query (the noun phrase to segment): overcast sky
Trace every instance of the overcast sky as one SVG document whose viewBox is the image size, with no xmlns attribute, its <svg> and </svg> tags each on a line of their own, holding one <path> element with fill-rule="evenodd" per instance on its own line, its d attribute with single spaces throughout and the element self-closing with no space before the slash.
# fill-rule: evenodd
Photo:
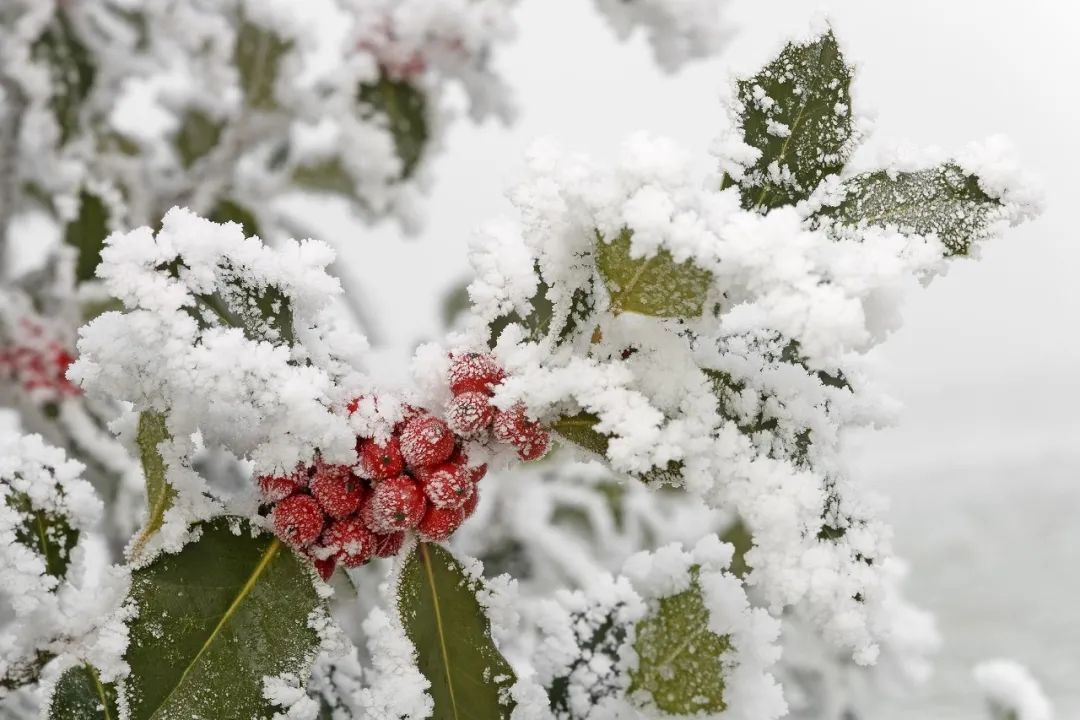
<svg viewBox="0 0 1080 720">
<path fill-rule="evenodd" d="M 550 135 L 568 148 L 611 160 L 626 135 L 639 129 L 670 136 L 688 148 L 706 148 L 722 122 L 717 89 L 728 70 L 751 71 L 765 61 L 785 35 L 802 32 L 815 12 L 825 11 L 857 66 L 856 107 L 876 115 L 876 130 L 864 150 L 903 141 L 952 149 L 999 132 L 1011 137 L 1019 155 L 1046 187 L 1046 212 L 1040 219 L 985 247 L 981 262 L 962 262 L 906 304 L 905 327 L 874 353 L 880 378 L 906 406 L 899 426 L 850 441 L 849 456 L 853 470 L 891 498 L 899 549 L 913 560 L 912 596 L 938 614 L 947 644 L 939 660 L 940 675 L 924 694 L 893 704 L 880 718 L 983 717 L 969 675 L 972 663 L 996 655 L 1014 656 L 1030 665 L 1066 718 L 1080 716 L 1080 524 L 1073 519 L 1080 506 L 1080 334 L 1080 253 L 1074 220 L 1080 194 L 1075 168 L 1080 159 L 1080 45 L 1075 41 L 1080 5 L 1062 0 L 909 0 L 898 2 L 775 0 L 732 0 L 727 15 L 740 29 L 723 56 L 667 77 L 657 70 L 642 39 L 619 46 L 587 0 L 524 0 L 519 11 L 520 40 L 498 58 L 522 110 L 514 127 L 456 125 L 435 165 L 427 228 L 420 237 L 403 243 L 395 227 L 367 229 L 334 212 L 322 215 L 320 229 L 341 248 L 367 298 L 398 298 L 401 309 L 375 317 L 384 342 L 378 366 L 400 374 L 414 343 L 441 333 L 436 297 L 466 277 L 465 243 L 478 225 L 511 211 L 502 194 L 532 140 Z"/>
</svg>

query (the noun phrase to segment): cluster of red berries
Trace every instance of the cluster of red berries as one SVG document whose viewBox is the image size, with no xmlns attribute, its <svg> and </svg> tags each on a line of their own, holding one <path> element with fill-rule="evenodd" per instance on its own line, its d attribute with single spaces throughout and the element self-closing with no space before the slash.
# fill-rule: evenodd
<svg viewBox="0 0 1080 720">
<path fill-rule="evenodd" d="M 45 327 L 25 317 L 19 324 L 19 337 L 13 345 L 0 348 L 0 378 L 18 384 L 23 391 L 33 394 L 44 401 L 54 401 L 81 394 L 80 388 L 68 381 L 66 375 L 68 367 L 76 359 L 62 344 L 50 336 Z"/>
<path fill-rule="evenodd" d="M 533 460 L 545 454 L 551 441 L 548 432 L 525 416 L 523 406 L 500 412 L 490 404 L 492 389 L 506 376 L 489 355 L 467 354 L 451 359 L 450 384 L 454 397 L 447 409 L 447 421 L 421 410 L 411 409 L 384 443 L 363 437 L 356 439 L 356 465 L 330 464 L 319 460 L 286 476 L 262 476 L 257 480 L 266 504 L 272 505 L 271 522 L 276 535 L 311 558 L 324 578 L 330 576 L 339 562 L 347 567 L 358 567 L 374 557 L 390 557 L 400 552 L 406 531 L 414 531 L 423 541 L 445 541 L 474 511 L 479 498 L 477 484 L 485 476 L 487 465 L 470 465 L 461 441 L 490 438 L 513 445 L 522 459 Z"/>
</svg>

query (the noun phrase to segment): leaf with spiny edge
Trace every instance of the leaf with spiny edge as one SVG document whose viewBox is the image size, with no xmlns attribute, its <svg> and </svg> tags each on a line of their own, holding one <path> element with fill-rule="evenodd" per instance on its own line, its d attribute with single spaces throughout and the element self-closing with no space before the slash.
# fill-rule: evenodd
<svg viewBox="0 0 1080 720">
<path fill-rule="evenodd" d="M 609 242 L 597 231 L 595 251 L 597 268 L 607 288 L 611 300 L 610 309 L 611 313 L 632 312 L 663 318 L 694 318 L 700 316 L 712 281 L 712 274 L 688 261 L 677 263 L 668 250 L 660 249 L 649 257 L 633 257 L 631 253 L 632 231 L 625 229 Z"/>
<path fill-rule="evenodd" d="M 741 126 L 744 142 L 760 151 L 761 155 L 738 182 L 744 208 L 765 210 L 796 203 L 807 198 L 827 176 L 839 173 L 851 152 L 854 141 L 850 88 L 852 68 L 846 63 L 833 32 L 829 30 L 812 41 L 800 44 L 789 43 L 779 55 L 754 76 L 737 82 L 737 96 L 741 106 Z M 731 186 L 732 180 L 726 177 L 722 187 Z"/>
<path fill-rule="evenodd" d="M 438 545 L 420 542 L 409 554 L 402 568 L 397 591 L 397 607 L 406 635 L 415 647 L 418 667 L 431 684 L 429 693 L 434 702 L 433 720 L 508 719 L 514 709 L 508 693 L 515 680 L 514 672 L 495 646 L 490 634 L 490 623 L 477 598 L 478 582 L 470 577 L 450 552 Z"/>
<path fill-rule="evenodd" d="M 96 669 L 86 663 L 69 668 L 61 675 L 54 688 L 49 702 L 47 720 L 119 720 L 120 716 L 117 701 L 117 692 L 113 683 L 102 683 Z"/>
<path fill-rule="evenodd" d="M 157 720 L 164 717 L 205 718 L 231 718 L 270 717 L 274 712 L 263 695 L 263 678 L 290 673 L 306 679 L 321 641 L 310 621 L 323 607 L 313 584 L 312 567 L 273 536 L 257 530 L 241 518 L 224 517 L 196 526 L 196 539 L 176 554 L 166 554 L 133 571 L 129 602 L 138 609 L 138 616 L 129 623 L 130 638 L 125 658 L 132 671 L 122 687 L 132 720 Z"/>
<path fill-rule="evenodd" d="M 986 236 L 1003 207 L 1002 202 L 982 190 L 977 176 L 966 173 L 955 163 L 945 163 L 936 167 L 911 172 L 875 171 L 861 174 L 845 180 L 840 187 L 838 204 L 824 207 L 814 216 L 820 223 L 829 227 L 840 237 L 853 236 L 862 227 L 894 228 L 901 232 L 923 236 L 936 235 L 946 247 L 946 257 L 968 255 L 972 243 Z"/>
<path fill-rule="evenodd" d="M 637 624 L 634 645 L 639 664 L 631 673 L 631 682 L 627 692 L 632 697 L 638 693 L 647 693 L 652 704 L 667 714 L 682 716 L 722 712 L 726 707 L 724 696 L 725 681 L 723 673 L 722 656 L 730 650 L 730 637 L 714 634 L 709 628 L 709 611 L 704 602 L 699 581 L 699 570 L 696 566 L 691 569 L 692 586 L 684 592 L 658 599 L 656 610 Z"/>
<path fill-rule="evenodd" d="M 573 290 L 569 311 L 560 317 L 555 317 L 555 305 L 548 297 L 551 286 L 540 279 L 535 293 L 529 301 L 529 311 L 524 317 L 515 310 L 497 318 L 490 323 L 489 347 L 494 348 L 501 333 L 509 324 L 519 324 L 524 328 L 526 339 L 533 342 L 541 342 L 551 334 L 553 329 L 557 331 L 556 344 L 560 345 L 575 338 L 593 312 L 593 291 L 591 282 Z M 539 277 L 540 271 L 537 266 L 536 271 Z"/>
<path fill-rule="evenodd" d="M 587 411 L 582 411 L 574 415 L 563 416 L 552 422 L 549 428 L 561 437 L 579 447 L 606 458 L 610 440 L 610 436 L 595 429 L 599 421 L 599 416 Z M 680 485 L 683 468 L 682 461 L 671 461 L 664 467 L 655 467 L 644 473 L 632 476 L 650 485 Z"/>
</svg>

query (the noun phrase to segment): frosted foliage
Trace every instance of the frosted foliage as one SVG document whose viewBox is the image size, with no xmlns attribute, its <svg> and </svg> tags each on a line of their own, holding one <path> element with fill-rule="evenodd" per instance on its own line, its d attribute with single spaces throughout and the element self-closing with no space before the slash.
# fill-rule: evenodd
<svg viewBox="0 0 1080 720">
<path fill-rule="evenodd" d="M 621 37 L 626 37 L 639 28 L 644 32 L 659 64 L 668 71 L 673 71 L 686 62 L 718 53 L 732 34 L 723 17 L 726 0 L 597 0 L 597 5 Z"/>
<path fill-rule="evenodd" d="M 334 257 L 328 246 L 312 241 L 286 243 L 270 250 L 256 238 L 246 238 L 238 224 L 217 225 L 179 209 L 168 212 L 156 237 L 147 227 L 108 238 L 99 274 L 112 294 L 123 301 L 126 311 L 105 313 L 80 330 L 79 358 L 69 374 L 89 392 L 131 402 L 137 409 L 167 412 L 170 433 L 177 438 L 200 432 L 204 443 L 224 446 L 237 455 L 249 457 L 264 471 L 291 469 L 319 448 L 328 459 L 349 461 L 355 440 L 344 418 L 329 409 L 338 399 L 336 385 L 350 378 L 353 343 L 346 343 L 345 359 L 320 329 L 329 323 L 327 304 L 341 288 L 323 269 Z M 275 323 L 268 323 L 256 310 L 268 297 Z M 282 335 L 304 337 L 305 344 L 282 342 Z M 255 297 L 240 293 L 240 289 L 256 291 Z"/>
<path fill-rule="evenodd" d="M 1052 720 L 1054 715 L 1051 705 L 1038 683 L 1024 666 L 1012 660 L 999 659 L 982 662 L 974 668 L 973 675 L 989 706 L 993 720 Z"/>
<path fill-rule="evenodd" d="M 498 223 L 479 235 L 470 252 L 477 277 L 469 289 L 475 311 L 462 341 L 486 342 L 490 325 L 511 315 L 528 318 L 537 289 L 545 287 L 553 311 L 545 333 L 511 321 L 500 334 L 495 350 L 510 377 L 496 392 L 496 403 L 525 402 L 532 414 L 549 421 L 583 412 L 597 419 L 592 429 L 606 437 L 602 446 L 584 446 L 603 455 L 615 471 L 677 483 L 716 507 L 735 510 L 752 531 L 754 547 L 746 559 L 753 570 L 748 579 L 773 611 L 789 606 L 860 663 L 872 663 L 893 640 L 912 651 L 912 664 L 928 643 L 903 643 L 898 623 L 904 616 L 889 572 L 891 549 L 888 528 L 874 518 L 874 503 L 846 479 L 838 451 L 844 430 L 889 422 L 893 407 L 862 374 L 860 357 L 897 327 L 899 302 L 914 280 L 943 272 L 947 247 L 936 237 L 877 227 L 839 238 L 807 221 L 813 205 L 777 207 L 766 214 L 743 207 L 736 187 L 717 192 L 719 177 L 698 167 L 671 141 L 639 134 L 628 141 L 615 167 L 606 167 L 543 142 L 530 151 L 527 171 L 510 194 L 522 220 Z M 673 320 L 620 311 L 628 299 L 644 301 L 657 266 L 679 281 L 699 283 L 703 271 L 709 278 L 699 316 L 671 304 L 683 317 Z M 636 286 L 614 284 L 598 244 L 628 237 L 624 254 Z M 1007 218 L 1015 222 L 1027 215 L 996 177 L 982 189 L 1016 210 Z M 1005 178 L 1008 163 L 997 159 L 983 163 Z M 574 295 L 590 297 L 583 312 Z M 971 151 L 986 160 L 993 153 Z"/>
</svg>

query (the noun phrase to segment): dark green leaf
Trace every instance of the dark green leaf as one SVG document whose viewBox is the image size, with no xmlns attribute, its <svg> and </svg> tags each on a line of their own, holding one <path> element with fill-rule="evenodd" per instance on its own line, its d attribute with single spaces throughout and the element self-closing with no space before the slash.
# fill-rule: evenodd
<svg viewBox="0 0 1080 720">
<path fill-rule="evenodd" d="M 561 417 L 550 425 L 550 429 L 566 440 L 586 450 L 606 458 L 610 437 L 594 428 L 600 419 L 595 414 L 583 411 L 575 415 Z M 679 485 L 682 476 L 683 464 L 678 461 L 670 461 L 665 468 L 655 467 L 647 472 L 633 477 L 651 485 Z"/>
<path fill-rule="evenodd" d="M 79 194 L 79 210 L 77 216 L 64 227 L 64 242 L 77 249 L 77 257 L 75 271 L 77 281 L 81 283 L 94 279 L 96 267 L 99 263 L 105 239 L 109 233 L 108 226 L 108 211 L 101 199 L 83 189 Z"/>
<path fill-rule="evenodd" d="M 246 236 L 260 236 L 261 232 L 256 216 L 247 208 L 230 199 L 226 198 L 219 201 L 210 212 L 207 217 L 211 220 L 219 223 L 234 222 L 240 224 L 243 228 Z"/>
<path fill-rule="evenodd" d="M 174 139 L 174 145 L 183 167 L 190 168 L 195 162 L 209 153 L 219 142 L 224 124 L 216 120 L 204 112 L 198 109 L 191 108 L 184 113 L 180 126 Z"/>
<path fill-rule="evenodd" d="M 513 706 L 507 694 L 515 679 L 515 674 L 492 642 L 489 622 L 476 597 L 477 586 L 448 551 L 437 545 L 420 542 L 405 561 L 398 587 L 398 608 L 406 633 L 416 650 L 418 668 L 431 683 L 430 694 L 434 702 L 433 720 L 497 720 L 510 717 Z"/>
<path fill-rule="evenodd" d="M 18 512 L 25 519 L 16 529 L 16 541 L 40 555 L 44 561 L 47 574 L 61 581 L 65 577 L 71 558 L 70 554 L 79 539 L 79 532 L 71 527 L 66 517 L 62 514 L 35 509 L 31 504 L 29 497 L 22 493 L 13 493 L 7 497 L 7 505 Z"/>
<path fill-rule="evenodd" d="M 302 188 L 315 192 L 338 194 L 352 198 L 356 197 L 356 183 L 338 158 L 331 158 L 309 165 L 302 165 L 295 168 L 292 174 L 293 181 Z"/>
<path fill-rule="evenodd" d="M 137 542 L 139 546 L 160 529 L 164 521 L 164 514 L 171 507 L 177 492 L 166 480 L 166 465 L 158 449 L 159 444 L 171 438 L 166 426 L 166 419 L 163 414 L 152 411 L 143 411 L 139 417 L 137 440 L 146 485 L 148 509 L 147 520 Z"/>
<path fill-rule="evenodd" d="M 51 86 L 50 105 L 59 127 L 61 145 L 65 144 L 78 132 L 82 107 L 91 91 L 96 74 L 96 69 L 90 53 L 75 31 L 64 10 L 60 7 L 55 14 L 54 20 L 34 43 L 31 50 L 34 60 L 48 64 Z"/>
<path fill-rule="evenodd" d="M 712 279 L 711 273 L 695 266 L 690 261 L 676 263 L 669 252 L 662 249 L 650 257 L 635 258 L 630 255 L 632 231 L 624 230 L 614 239 L 607 243 L 597 232 L 596 265 L 611 297 L 611 313 L 634 312 L 656 317 L 675 318 L 691 318 L 700 316 Z"/>
<path fill-rule="evenodd" d="M 553 323 L 558 330 L 558 345 L 572 339 L 583 326 L 585 320 L 593 313 L 593 295 L 591 284 L 573 290 L 570 310 L 564 317 L 556 318 L 554 314 L 555 306 L 548 297 L 551 286 L 539 279 L 535 295 L 529 300 L 530 310 L 523 318 L 517 311 L 494 319 L 490 324 L 489 346 L 494 347 L 499 336 L 508 325 L 514 323 L 521 325 L 525 330 L 527 339 L 537 343 L 551 334 Z"/>
<path fill-rule="evenodd" d="M 747 144 L 761 151 L 761 155 L 739 183 L 744 207 L 768 209 L 805 200 L 825 177 L 840 172 L 850 153 L 853 135 L 850 88 L 852 68 L 846 64 L 833 33 L 829 31 L 813 41 L 803 44 L 788 44 L 778 57 L 768 64 L 757 75 L 737 83 L 738 99 L 742 106 L 742 131 Z"/>
<path fill-rule="evenodd" d="M 843 199 L 836 206 L 822 208 L 817 217 L 834 221 L 834 228 L 842 233 L 844 228 L 875 227 L 891 227 L 903 232 L 925 236 L 936 234 L 946 246 L 948 256 L 966 255 L 972 243 L 984 236 L 1002 207 L 1000 201 L 983 191 L 976 176 L 967 174 L 956 164 L 947 163 L 934 168 L 912 172 L 896 172 L 878 171 L 861 174 L 844 182 L 842 186 Z"/>
<path fill-rule="evenodd" d="M 114 685 L 100 682 L 97 671 L 91 666 L 85 664 L 72 667 L 62 674 L 55 687 L 50 702 L 47 716 L 48 720 L 118 720 L 120 716 L 117 705 L 117 694 Z"/>
<path fill-rule="evenodd" d="M 393 78 L 383 70 L 377 82 L 360 85 L 358 96 L 360 103 L 385 120 L 386 125 L 393 138 L 396 152 L 402 163 L 402 178 L 407 179 L 412 175 L 422 156 L 429 138 L 429 131 L 425 95 L 421 90 L 405 80 Z"/>
<path fill-rule="evenodd" d="M 200 537 L 176 555 L 165 555 L 133 573 L 130 600 L 139 611 L 130 625 L 130 641 L 125 658 L 132 669 L 123 689 L 133 720 L 245 718 L 267 718 L 274 713 L 263 697 L 263 677 L 292 673 L 306 679 L 320 640 L 308 621 L 321 605 L 313 585 L 310 567 L 268 533 L 252 536 L 253 528 L 239 518 L 220 518 L 199 527 Z"/>
<path fill-rule="evenodd" d="M 709 612 L 704 604 L 698 579 L 698 570 L 694 567 L 692 586 L 684 592 L 660 599 L 656 612 L 638 623 L 634 645 L 639 661 L 638 667 L 632 671 L 628 693 L 648 692 L 654 704 L 661 710 L 672 715 L 687 716 L 703 713 L 717 713 L 725 710 L 722 657 L 730 648 L 729 637 L 717 635 L 708 629 Z"/>
<path fill-rule="evenodd" d="M 441 317 L 446 328 L 452 327 L 458 318 L 469 309 L 470 299 L 468 293 L 468 283 L 463 283 L 453 287 L 451 290 L 444 295 L 441 310 Z"/>
<path fill-rule="evenodd" d="M 745 556 L 752 549 L 753 543 L 752 535 L 741 519 L 736 519 L 723 535 L 722 541 L 733 545 L 734 552 L 729 572 L 740 578 L 744 578 L 751 568 L 747 563 Z"/>
<path fill-rule="evenodd" d="M 268 110 L 277 107 L 274 95 L 275 86 L 283 57 L 292 47 L 292 41 L 282 39 L 272 31 L 250 22 L 243 22 L 238 30 L 233 59 L 240 75 L 240 85 L 247 105 L 253 109 Z"/>
<path fill-rule="evenodd" d="M 18 659 L 12 659 L 8 661 L 6 670 L 0 680 L 0 689 L 9 691 L 37 682 L 46 664 L 56 657 L 50 651 L 35 650 L 29 657 Z"/>
</svg>

